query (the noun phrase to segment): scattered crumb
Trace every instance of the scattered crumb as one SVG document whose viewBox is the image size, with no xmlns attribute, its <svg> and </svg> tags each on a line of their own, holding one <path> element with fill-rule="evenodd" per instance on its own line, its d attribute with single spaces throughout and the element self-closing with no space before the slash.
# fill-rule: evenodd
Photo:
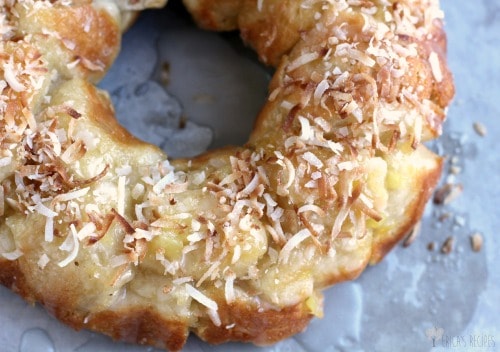
<svg viewBox="0 0 500 352">
<path fill-rule="evenodd" d="M 453 236 L 449 236 L 445 241 L 442 246 L 441 249 L 441 253 L 445 254 L 449 254 L 453 250 L 454 242 L 454 238 Z"/>
<path fill-rule="evenodd" d="M 421 222 L 418 222 L 414 227 L 408 234 L 403 242 L 403 247 L 408 247 L 413 243 L 420 233 L 421 227 Z"/>
<path fill-rule="evenodd" d="M 479 122 L 475 122 L 473 125 L 475 131 L 479 136 L 484 137 L 487 133 L 487 131 L 486 126 Z"/>
<path fill-rule="evenodd" d="M 436 243 L 434 242 L 429 242 L 427 245 L 427 249 L 430 251 L 434 251 L 436 247 Z"/>
<path fill-rule="evenodd" d="M 483 243 L 483 238 L 481 234 L 477 232 L 470 236 L 472 250 L 475 252 L 479 252 L 481 250 Z"/>
<path fill-rule="evenodd" d="M 456 215 L 454 221 L 454 222 L 457 226 L 461 227 L 465 226 L 466 222 L 466 219 L 463 217 L 459 215 Z"/>
<path fill-rule="evenodd" d="M 451 213 L 447 212 L 445 212 L 440 215 L 438 219 L 440 222 L 444 222 L 445 221 L 451 217 Z"/>
<path fill-rule="evenodd" d="M 461 167 L 454 165 L 453 164 L 450 168 L 450 173 L 454 175 L 457 175 L 461 173 Z"/>
<path fill-rule="evenodd" d="M 441 205 L 450 203 L 454 200 L 461 194 L 463 190 L 463 185 L 459 184 L 446 183 L 435 192 L 433 200 L 435 204 Z"/>
<path fill-rule="evenodd" d="M 457 155 L 453 156 L 452 156 L 450 160 L 451 162 L 451 164 L 455 165 L 459 163 L 460 161 L 460 160 L 459 156 L 455 156 Z"/>
</svg>

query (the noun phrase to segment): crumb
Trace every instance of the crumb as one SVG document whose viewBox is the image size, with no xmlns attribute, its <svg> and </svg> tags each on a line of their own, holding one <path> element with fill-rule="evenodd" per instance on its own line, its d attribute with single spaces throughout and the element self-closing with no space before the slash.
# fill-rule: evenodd
<svg viewBox="0 0 500 352">
<path fill-rule="evenodd" d="M 441 253 L 445 254 L 449 254 L 453 250 L 454 242 L 454 238 L 453 236 L 449 236 L 445 241 L 442 246 L 441 249 Z"/>
<path fill-rule="evenodd" d="M 485 126 L 481 123 L 479 122 L 475 122 L 473 125 L 475 131 L 479 136 L 483 137 L 487 134 L 487 130 Z"/>
<path fill-rule="evenodd" d="M 454 221 L 454 222 L 457 226 L 461 227 L 465 226 L 466 222 L 466 219 L 464 217 L 457 215 L 456 214 Z"/>
<path fill-rule="evenodd" d="M 442 214 L 438 217 L 439 222 L 443 222 L 450 218 L 451 217 L 451 213 L 447 212 L 446 212 Z"/>
<path fill-rule="evenodd" d="M 477 232 L 470 236 L 472 250 L 475 252 L 479 252 L 481 250 L 483 243 L 483 238 L 481 234 Z"/>
<path fill-rule="evenodd" d="M 457 175 L 461 173 L 461 168 L 458 166 L 452 165 L 450 168 L 450 173 L 454 175 Z"/>
<path fill-rule="evenodd" d="M 441 205 L 450 203 L 454 200 L 461 194 L 463 190 L 463 186 L 460 184 L 447 183 L 435 191 L 433 200 L 435 204 Z"/>
<path fill-rule="evenodd" d="M 434 251 L 436 247 L 436 243 L 434 242 L 429 242 L 427 245 L 427 249 L 430 251 Z"/>
</svg>

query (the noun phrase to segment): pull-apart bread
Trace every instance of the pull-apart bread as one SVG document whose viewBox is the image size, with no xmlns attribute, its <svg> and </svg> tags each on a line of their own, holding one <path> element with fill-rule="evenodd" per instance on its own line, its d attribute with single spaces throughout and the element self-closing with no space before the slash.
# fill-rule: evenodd
<svg viewBox="0 0 500 352">
<path fill-rule="evenodd" d="M 0 282 L 31 302 L 39 302 L 52 314 L 73 328 L 99 331 L 120 340 L 180 350 L 190 331 L 212 344 L 235 340 L 267 345 L 302 331 L 313 316 L 322 316 L 322 288 L 358 276 L 369 263 L 376 263 L 415 225 L 440 175 L 441 159 L 422 144 L 440 134 L 446 108 L 455 90 L 445 61 L 446 41 L 442 26 L 443 15 L 436 0 L 301 0 L 184 0 L 199 25 L 216 30 L 240 29 L 243 39 L 255 49 L 264 63 L 277 67 L 269 88 L 269 95 L 246 146 L 219 149 L 190 160 L 171 161 L 156 147 L 135 139 L 117 123 L 108 95 L 95 87 L 117 55 L 122 32 L 139 9 L 164 6 L 163 1 L 100 0 L 26 1 L 0 0 Z"/>
</svg>

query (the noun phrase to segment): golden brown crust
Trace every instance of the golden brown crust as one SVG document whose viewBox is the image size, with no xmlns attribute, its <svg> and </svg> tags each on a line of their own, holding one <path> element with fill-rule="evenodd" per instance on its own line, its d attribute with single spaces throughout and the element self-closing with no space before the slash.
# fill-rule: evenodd
<svg viewBox="0 0 500 352">
<path fill-rule="evenodd" d="M 372 249 L 372 254 L 370 258 L 370 265 L 374 265 L 380 262 L 384 257 L 388 253 L 402 240 L 403 240 L 414 227 L 421 219 L 426 205 L 432 194 L 441 176 L 442 168 L 442 160 L 439 160 L 435 168 L 424 171 L 419 175 L 415 177 L 414 184 L 415 189 L 419 190 L 416 197 L 406 209 L 402 222 L 390 230 L 391 234 L 383 233 L 379 234 L 379 236 L 375 238 Z"/>
<path fill-rule="evenodd" d="M 231 341 L 251 342 L 255 344 L 263 346 L 272 344 L 303 331 L 313 317 L 309 310 L 302 304 L 280 309 L 274 309 L 260 310 L 257 306 L 243 302 L 236 302 L 232 304 L 228 304 L 220 301 L 219 310 L 220 308 L 221 326 L 215 326 L 209 319 L 202 322 L 194 332 L 204 340 L 212 344 L 219 344 Z"/>
<path fill-rule="evenodd" d="M 431 39 L 425 42 L 425 56 L 428 57 L 434 52 L 438 55 L 441 71 L 443 76 L 440 81 L 432 80 L 433 84 L 432 98 L 437 101 L 437 104 L 443 108 L 445 108 L 449 105 L 455 94 L 455 87 L 453 83 L 453 77 L 451 72 L 446 63 L 447 47 L 447 38 L 443 26 L 443 22 L 435 20 L 433 24 L 433 28 L 431 31 Z"/>
<path fill-rule="evenodd" d="M 187 324 L 181 321 L 170 321 L 160 314 L 152 310 L 151 307 L 133 307 L 120 310 L 106 311 L 101 312 L 88 318 L 83 327 L 104 333 L 116 340 L 153 346 L 166 349 L 170 351 L 180 351 L 185 343 L 187 339 L 189 332 Z"/>
<path fill-rule="evenodd" d="M 41 8 L 30 13 L 25 13 L 20 22 L 18 29 L 23 35 L 30 34 L 34 36 L 41 52 L 59 62 L 59 72 L 66 75 L 70 74 L 66 65 L 73 66 L 72 70 L 76 70 L 80 76 L 95 82 L 101 79 L 116 57 L 121 41 L 121 32 L 117 22 L 105 9 L 95 8 L 90 2 L 86 1 L 78 6 L 70 7 Z M 21 11 L 28 11 L 24 7 L 19 6 Z"/>
<path fill-rule="evenodd" d="M 250 1 L 244 1 L 244 5 L 239 17 L 238 24 L 241 34 L 242 39 L 252 47 L 259 54 L 259 58 L 265 63 L 272 66 L 277 66 L 280 62 L 283 56 L 288 54 L 290 51 L 300 39 L 302 34 L 306 33 L 314 26 L 315 22 L 313 14 L 318 5 L 305 9 L 302 6 L 301 2 L 287 0 L 283 1 L 263 1 L 261 10 L 258 9 L 254 2 Z M 290 22 L 291 16 L 296 17 Z"/>
<path fill-rule="evenodd" d="M 25 284 L 23 272 L 19 268 L 18 262 L 14 261 L 10 261 L 5 259 L 0 259 L 0 283 L 5 286 L 9 288 L 20 295 L 26 300 L 31 303 L 36 302 L 32 292 Z"/>
<path fill-rule="evenodd" d="M 123 309 L 103 311 L 93 315 L 87 315 L 83 312 L 76 311 L 72 301 L 79 295 L 75 292 L 69 294 L 67 285 L 57 287 L 67 289 L 62 292 L 58 290 L 51 291 L 50 297 L 43 297 L 44 293 L 38 294 L 39 288 L 28 285 L 25 275 L 26 271 L 21 269 L 18 261 L 0 260 L 0 283 L 18 294 L 27 301 L 33 303 L 37 302 L 43 305 L 51 314 L 62 322 L 76 330 L 89 329 L 101 332 L 117 340 L 154 346 L 172 351 L 180 351 L 185 343 L 189 332 L 187 324 L 181 321 L 170 321 L 158 313 L 152 311 L 150 307 L 128 307 Z"/>
<path fill-rule="evenodd" d="M 238 26 L 237 20 L 243 4 L 244 0 L 183 0 L 185 5 L 200 27 L 205 29 L 212 30 L 225 31 L 236 30 Z"/>
</svg>

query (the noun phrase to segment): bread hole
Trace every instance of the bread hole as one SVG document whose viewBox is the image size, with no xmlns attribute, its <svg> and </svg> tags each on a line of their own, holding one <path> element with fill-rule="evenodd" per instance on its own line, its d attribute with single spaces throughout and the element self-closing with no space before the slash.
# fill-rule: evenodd
<svg viewBox="0 0 500 352">
<path fill-rule="evenodd" d="M 122 51 L 101 86 L 110 92 L 118 119 L 134 136 L 160 147 L 172 158 L 193 157 L 208 150 L 230 145 L 243 145 L 247 140 L 255 120 L 266 99 L 270 73 L 256 58 L 256 54 L 242 43 L 237 32 L 220 34 L 204 31 L 195 26 L 182 7 L 167 6 L 164 10 L 141 14 L 137 22 L 123 37 Z M 127 81 L 122 76 L 129 76 Z"/>
</svg>

